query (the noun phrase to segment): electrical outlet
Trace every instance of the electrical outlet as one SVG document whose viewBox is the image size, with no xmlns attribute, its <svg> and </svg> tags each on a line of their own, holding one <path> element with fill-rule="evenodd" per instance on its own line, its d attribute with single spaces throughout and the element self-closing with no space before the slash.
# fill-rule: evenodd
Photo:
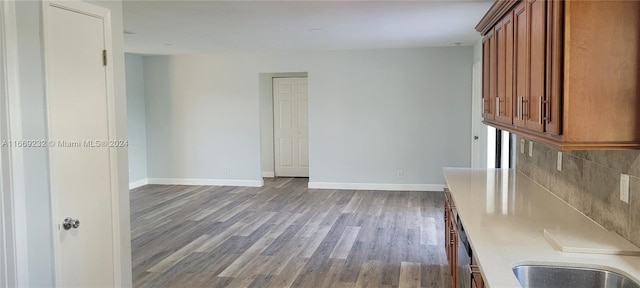
<svg viewBox="0 0 640 288">
<path fill-rule="evenodd" d="M 225 175 L 229 175 L 230 173 L 230 168 L 229 167 L 225 167 L 224 172 Z"/>
<path fill-rule="evenodd" d="M 557 158 L 557 169 L 558 171 L 562 171 L 563 158 L 562 157 L 562 152 L 558 151 Z"/>
<path fill-rule="evenodd" d="M 629 203 L 629 190 L 630 186 L 629 182 L 630 180 L 629 175 L 625 174 L 621 174 L 620 181 L 620 200 L 626 203 Z"/>
<path fill-rule="evenodd" d="M 529 145 L 528 156 L 531 157 L 532 157 L 533 151 L 533 141 L 529 141 Z"/>
<path fill-rule="evenodd" d="M 525 141 L 524 139 L 520 139 L 520 153 L 523 154 L 525 153 Z"/>
<path fill-rule="evenodd" d="M 403 170 L 397 170 L 397 176 L 398 178 L 402 178 L 404 175 L 404 174 Z"/>
</svg>

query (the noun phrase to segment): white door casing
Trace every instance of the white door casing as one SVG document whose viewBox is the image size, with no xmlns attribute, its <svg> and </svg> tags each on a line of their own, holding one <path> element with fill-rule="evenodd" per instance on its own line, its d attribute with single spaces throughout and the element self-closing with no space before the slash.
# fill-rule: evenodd
<svg viewBox="0 0 640 288">
<path fill-rule="evenodd" d="M 274 114 L 274 144 L 275 176 L 280 177 L 309 177 L 308 106 L 308 78 L 273 78 Z"/>
<path fill-rule="evenodd" d="M 1 173 L 0 224 L 0 250 L 0 287 L 29 287 L 29 282 L 26 219 L 26 211 L 24 187 L 23 148 L 14 146 L 3 145 L 0 150 Z M 1 0 L 0 5 L 0 136 L 3 140 L 22 139 L 20 93 L 19 95 L 18 57 L 15 1 Z"/>
<path fill-rule="evenodd" d="M 0 166 L 0 187 L 1 191 L 0 196 L 0 273 L 0 287 L 10 287 L 9 282 L 8 275 L 10 275 L 8 268 L 13 265 L 13 257 L 7 258 L 8 247 L 6 239 L 11 233 L 5 232 L 12 224 L 10 220 L 12 217 L 11 197 L 4 197 L 11 195 L 5 185 L 5 174 L 4 172 L 5 154 L 3 150 L 0 154 L 0 163 L 4 164 Z M 4 28 L 3 21 L 0 21 L 0 106 L 0 116 L 4 115 L 5 109 L 4 105 L 6 97 L 5 80 L 4 45 Z M 4 10 L 2 5 L 0 5 L 0 19 L 4 19 Z M 0 119 L 1 123 L 0 129 L 5 128 L 5 121 Z M 6 139 L 4 133 L 1 133 L 2 139 Z M 15 282 L 11 284 L 15 287 Z"/>
<path fill-rule="evenodd" d="M 116 148 L 119 142 L 115 141 L 115 119 L 113 85 L 113 69 L 109 61 L 112 49 L 110 14 L 109 10 L 89 3 L 77 1 L 45 1 L 43 11 L 46 71 L 49 166 L 50 173 L 56 285 L 62 287 L 113 287 L 120 279 L 119 238 Z M 80 221 L 80 227 L 65 230 L 61 224 L 67 216 Z M 105 67 L 103 51 L 107 51 Z"/>
</svg>

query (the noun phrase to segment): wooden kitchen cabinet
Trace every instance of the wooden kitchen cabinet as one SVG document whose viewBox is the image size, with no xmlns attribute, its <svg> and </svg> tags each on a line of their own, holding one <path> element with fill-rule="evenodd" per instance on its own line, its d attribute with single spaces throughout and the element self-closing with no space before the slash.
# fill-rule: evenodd
<svg viewBox="0 0 640 288">
<path fill-rule="evenodd" d="M 459 287 L 459 274 L 462 271 L 458 271 L 459 266 L 458 259 L 458 217 L 456 207 L 450 192 L 446 187 L 445 190 L 444 211 L 445 233 L 445 250 L 451 279 L 452 287 L 455 288 Z M 470 265 L 471 274 L 466 276 L 471 280 L 472 287 L 484 288 L 484 282 L 477 259 L 473 256 L 472 257 Z M 470 253 L 473 255 L 473 251 Z"/>
<path fill-rule="evenodd" d="M 505 0 L 496 2 L 475 28 L 483 35 L 483 61 L 489 61 L 483 64 L 483 116 L 486 124 L 564 149 L 640 149 L 640 1 Z"/>
<path fill-rule="evenodd" d="M 544 132 L 543 117 L 543 107 L 547 102 L 545 90 L 545 47 L 547 34 L 546 27 L 546 6 L 545 0 L 523 0 L 510 11 L 506 13 L 500 21 L 496 23 L 493 29 L 498 45 L 497 51 L 498 67 L 496 76 L 498 80 L 498 88 L 496 100 L 501 104 L 497 104 L 495 122 L 540 132 Z M 516 111 L 515 116 L 510 113 L 514 107 Z M 512 99 L 515 93 L 516 98 Z"/>
<path fill-rule="evenodd" d="M 523 106 L 525 102 L 525 98 L 528 94 L 527 89 L 526 91 L 528 81 L 527 80 L 528 55 L 527 22 L 527 6 L 526 2 L 521 2 L 513 9 L 514 29 L 514 74 L 513 83 L 514 93 L 516 97 L 514 106 L 516 107 L 513 120 L 513 124 L 517 127 L 526 127 L 525 123 L 526 119 L 523 112 Z"/>
<path fill-rule="evenodd" d="M 447 258 L 447 262 L 449 263 L 449 270 L 451 279 L 452 287 L 458 287 L 457 280 L 458 280 L 457 273 L 457 248 L 458 244 L 457 225 L 457 215 L 455 210 L 455 206 L 452 199 L 449 191 L 445 188 L 444 214 L 445 230 L 445 250 Z"/>
<path fill-rule="evenodd" d="M 525 127 L 538 132 L 544 132 L 543 115 L 544 104 L 547 102 L 547 96 L 545 92 L 545 71 L 546 29 L 546 0 L 527 0 L 527 23 L 528 21 L 527 37 L 529 44 L 527 45 L 528 51 L 528 66 L 525 71 L 529 74 L 527 78 L 528 82 L 528 89 L 524 89 L 528 92 L 525 96 L 526 102 L 525 110 L 526 116 Z"/>
<path fill-rule="evenodd" d="M 482 274 L 480 270 L 480 267 L 477 260 L 475 256 L 472 257 L 471 268 L 471 287 L 474 288 L 484 288 L 484 280 Z"/>
<path fill-rule="evenodd" d="M 501 123 L 512 124 L 512 114 L 513 80 L 512 82 L 513 72 L 513 13 L 507 13 L 494 29 L 496 48 L 496 62 L 497 66 L 496 77 L 497 84 L 495 104 L 495 120 Z"/>
<path fill-rule="evenodd" d="M 494 32 L 490 30 L 486 35 L 483 40 L 483 82 L 482 105 L 482 115 L 484 119 L 491 120 L 495 120 L 494 105 L 494 98 L 496 86 L 495 80 L 497 79 L 496 70 L 495 41 Z"/>
<path fill-rule="evenodd" d="M 545 67 L 546 13 L 544 0 L 527 0 L 519 3 L 513 10 L 515 17 L 515 23 L 514 40 L 516 59 L 514 66 L 515 73 L 514 86 L 514 90 L 517 96 L 515 103 L 517 110 L 517 117 L 514 121 L 514 126 L 544 133 L 543 116 L 542 108 L 547 101 L 545 90 Z"/>
</svg>

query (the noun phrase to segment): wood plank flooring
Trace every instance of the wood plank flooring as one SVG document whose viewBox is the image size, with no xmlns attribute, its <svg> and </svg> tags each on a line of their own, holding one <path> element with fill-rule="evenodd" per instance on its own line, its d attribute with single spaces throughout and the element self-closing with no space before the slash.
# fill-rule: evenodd
<svg viewBox="0 0 640 288">
<path fill-rule="evenodd" d="M 308 178 L 278 178 L 265 180 L 265 186 L 260 188 L 240 187 L 147 185 L 131 191 L 132 254 L 134 287 L 450 287 L 443 245 L 442 192 L 404 192 L 307 189 Z"/>
</svg>

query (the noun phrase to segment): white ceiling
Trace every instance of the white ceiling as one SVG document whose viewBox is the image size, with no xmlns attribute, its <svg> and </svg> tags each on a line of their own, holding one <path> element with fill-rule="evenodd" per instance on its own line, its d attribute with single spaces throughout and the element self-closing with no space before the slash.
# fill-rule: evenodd
<svg viewBox="0 0 640 288">
<path fill-rule="evenodd" d="M 462 45 L 473 45 L 481 36 L 473 29 L 494 1 L 301 1 L 176 1 L 124 0 L 124 29 L 136 34 L 125 35 L 125 50 L 132 53 L 149 54 L 171 54 L 284 51 L 301 50 L 338 50 L 417 47 L 451 46 L 458 41 Z M 312 32 L 311 29 L 324 29 L 324 32 Z"/>
</svg>

